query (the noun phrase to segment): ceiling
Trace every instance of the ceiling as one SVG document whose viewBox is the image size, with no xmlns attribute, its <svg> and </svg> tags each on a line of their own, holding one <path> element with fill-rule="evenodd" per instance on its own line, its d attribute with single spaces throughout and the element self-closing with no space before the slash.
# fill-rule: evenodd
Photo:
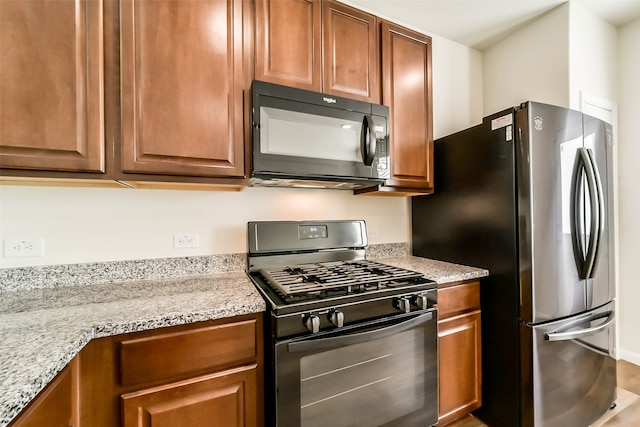
<svg viewBox="0 0 640 427">
<path fill-rule="evenodd" d="M 539 16 L 569 1 L 577 3 L 616 27 L 622 26 L 640 17 L 640 0 L 348 0 L 347 2 L 400 22 L 438 35 L 482 51 L 525 24 Z"/>
</svg>

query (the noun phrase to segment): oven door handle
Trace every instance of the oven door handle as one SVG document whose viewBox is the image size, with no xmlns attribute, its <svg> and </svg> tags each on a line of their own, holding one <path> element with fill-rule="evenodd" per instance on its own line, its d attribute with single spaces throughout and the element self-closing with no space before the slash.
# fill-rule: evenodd
<svg viewBox="0 0 640 427">
<path fill-rule="evenodd" d="M 434 310 L 430 312 L 414 317 L 409 320 L 389 326 L 383 328 L 332 337 L 305 340 L 288 343 L 288 351 L 291 353 L 323 350 L 362 343 L 384 338 L 413 328 L 429 321 L 433 319 Z"/>
</svg>

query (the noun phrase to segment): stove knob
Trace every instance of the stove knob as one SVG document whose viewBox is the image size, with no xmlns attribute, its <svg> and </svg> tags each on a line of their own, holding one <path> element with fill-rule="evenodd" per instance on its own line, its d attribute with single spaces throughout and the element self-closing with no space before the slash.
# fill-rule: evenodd
<svg viewBox="0 0 640 427">
<path fill-rule="evenodd" d="M 319 332 L 320 326 L 320 318 L 316 315 L 310 314 L 305 317 L 304 322 L 305 325 L 307 329 L 313 333 L 315 333 Z"/>
<path fill-rule="evenodd" d="M 344 313 L 338 310 L 333 310 L 329 313 L 328 318 L 329 320 L 334 326 L 339 327 L 343 327 L 344 323 Z"/>
<path fill-rule="evenodd" d="M 416 306 L 423 310 L 428 308 L 428 299 L 426 295 L 418 295 L 414 297 L 413 301 Z"/>
<path fill-rule="evenodd" d="M 394 306 L 399 310 L 406 313 L 409 313 L 411 308 L 409 299 L 405 297 L 400 297 L 395 300 L 395 302 Z"/>
</svg>

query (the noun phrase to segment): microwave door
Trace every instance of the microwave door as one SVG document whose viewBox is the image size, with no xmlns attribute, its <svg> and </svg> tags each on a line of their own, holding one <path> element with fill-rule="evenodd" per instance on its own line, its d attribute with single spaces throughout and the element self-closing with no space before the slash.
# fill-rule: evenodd
<svg viewBox="0 0 640 427">
<path fill-rule="evenodd" d="M 368 156 L 376 156 L 375 125 L 371 126 L 367 137 L 362 136 L 366 113 L 351 111 L 275 98 L 263 98 L 254 117 L 254 172 L 295 175 L 302 177 L 309 176 L 363 178 L 377 177 L 373 157 L 369 165 L 365 164 Z"/>
</svg>

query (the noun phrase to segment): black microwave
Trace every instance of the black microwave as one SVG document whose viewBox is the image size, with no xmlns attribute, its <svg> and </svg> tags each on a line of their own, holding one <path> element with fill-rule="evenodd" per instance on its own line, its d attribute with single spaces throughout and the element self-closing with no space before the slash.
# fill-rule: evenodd
<svg viewBox="0 0 640 427">
<path fill-rule="evenodd" d="M 251 186 L 264 186 L 349 189 L 365 188 L 382 184 L 390 174 L 389 153 L 389 107 L 260 81 L 254 81 L 252 86 L 253 104 L 253 144 Z"/>
</svg>

